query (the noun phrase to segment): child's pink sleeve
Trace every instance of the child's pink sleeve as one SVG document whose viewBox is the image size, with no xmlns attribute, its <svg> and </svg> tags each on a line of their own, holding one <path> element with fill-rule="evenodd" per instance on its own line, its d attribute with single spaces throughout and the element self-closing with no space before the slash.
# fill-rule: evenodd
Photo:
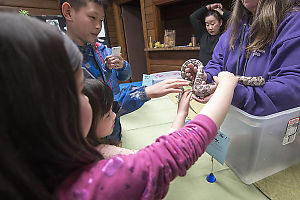
<svg viewBox="0 0 300 200">
<path fill-rule="evenodd" d="M 184 176 L 186 172 L 197 160 L 204 152 L 207 146 L 217 134 L 217 128 L 214 122 L 206 116 L 202 115 L 197 115 L 194 120 L 190 121 L 185 127 L 174 132 L 167 136 L 161 136 L 151 145 L 146 147 L 135 154 L 119 156 L 116 156 L 108 160 L 103 160 L 86 168 L 86 170 L 78 175 L 70 177 L 59 189 L 58 194 L 60 199 L 114 199 L 162 199 L 166 194 L 168 190 L 170 182 L 177 176 Z"/>
</svg>

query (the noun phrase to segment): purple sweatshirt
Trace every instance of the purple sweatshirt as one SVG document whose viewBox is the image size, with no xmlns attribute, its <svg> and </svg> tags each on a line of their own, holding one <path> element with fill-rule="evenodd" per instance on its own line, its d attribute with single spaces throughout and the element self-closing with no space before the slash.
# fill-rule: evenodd
<svg viewBox="0 0 300 200">
<path fill-rule="evenodd" d="M 63 182 L 58 191 L 58 198 L 62 200 L 98 200 L 102 199 L 106 200 L 153 199 L 162 199 L 168 191 L 170 182 L 177 176 L 184 176 L 186 172 L 197 160 L 204 152 L 207 146 L 217 134 L 217 128 L 215 124 L 211 119 L 204 115 L 198 115 L 183 128 L 168 135 L 159 137 L 152 145 L 146 147 L 135 154 L 127 155 L 119 155 L 107 160 L 102 160 L 88 166 L 83 170 L 74 173 Z"/>
<path fill-rule="evenodd" d="M 246 39 L 250 29 L 249 25 L 244 20 L 245 28 L 245 35 L 242 48 L 240 52 L 240 63 L 237 71 L 236 68 L 241 37 L 239 35 L 233 50 L 229 48 L 229 42 L 231 35 L 230 31 L 226 31 L 220 38 L 218 43 L 215 48 L 212 60 L 206 65 L 205 70 L 208 76 L 208 82 L 212 82 L 212 76 L 216 76 L 221 71 L 229 71 L 237 75 L 254 76 L 263 76 L 267 83 L 261 87 L 256 87 L 246 86 L 239 84 L 236 87 L 232 104 L 233 105 L 253 115 L 262 116 L 278 112 L 300 106 L 300 19 L 300 11 L 295 11 L 285 18 L 278 27 L 276 40 L 264 50 L 252 52 L 247 64 L 245 65 L 246 61 L 244 48 L 246 44 Z M 241 35 L 243 25 L 242 24 L 240 31 Z"/>
</svg>

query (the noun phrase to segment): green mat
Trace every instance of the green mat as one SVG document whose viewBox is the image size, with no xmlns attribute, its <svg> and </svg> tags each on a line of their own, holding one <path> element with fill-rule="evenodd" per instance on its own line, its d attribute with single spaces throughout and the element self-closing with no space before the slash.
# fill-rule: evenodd
<svg viewBox="0 0 300 200">
<path fill-rule="evenodd" d="M 273 200 L 300 200 L 300 164 L 293 166 L 275 174 L 259 181 L 254 184 L 257 188 L 269 198 Z M 205 105 L 192 100 L 190 104 L 192 108 L 189 111 L 188 118 L 192 120 L 201 109 Z M 168 94 L 169 98 L 175 103 L 177 103 L 177 96 L 174 94 Z"/>
<path fill-rule="evenodd" d="M 189 112 L 187 118 L 187 120 L 193 119 L 200 111 L 205 104 L 202 104 L 192 99 L 190 102 L 190 107 Z M 171 100 L 173 103 L 177 104 L 178 100 L 178 94 L 172 94 L 172 93 L 167 95 Z"/>
<path fill-rule="evenodd" d="M 260 192 L 253 184 L 249 185 L 242 183 L 239 179 L 226 165 L 222 165 L 217 162 L 214 162 L 214 173 L 216 177 L 216 182 L 212 184 L 207 182 L 205 178 L 211 171 L 211 157 L 205 152 L 199 159 L 188 171 L 185 177 L 178 177 L 172 181 L 167 195 L 164 200 L 229 200 L 267 200 L 267 197 Z M 177 95 L 169 95 L 164 97 L 153 99 L 145 103 L 141 108 L 136 111 L 121 117 L 122 131 L 122 144 L 125 148 L 138 150 L 154 142 L 156 138 L 167 133 L 172 124 L 177 112 L 177 105 L 173 103 L 176 99 L 171 98 Z M 193 109 L 198 113 L 202 105 L 192 101 L 195 105 Z M 189 114 L 197 115 L 192 110 Z"/>
<path fill-rule="evenodd" d="M 300 164 L 296 165 L 286 169 L 266 178 L 254 183 L 255 186 L 260 190 L 268 197 L 273 200 L 299 200 L 300 198 Z"/>
</svg>

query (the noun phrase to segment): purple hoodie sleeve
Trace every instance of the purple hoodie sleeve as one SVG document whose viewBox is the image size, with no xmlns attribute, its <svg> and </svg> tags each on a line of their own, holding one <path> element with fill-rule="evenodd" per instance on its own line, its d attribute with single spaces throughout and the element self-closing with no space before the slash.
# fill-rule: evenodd
<svg viewBox="0 0 300 200">
<path fill-rule="evenodd" d="M 197 160 L 204 152 L 207 146 L 217 134 L 217 128 L 214 122 L 206 116 L 202 115 L 198 115 L 183 128 L 168 135 L 162 136 L 157 139 L 155 143 L 141 150 L 135 154 L 127 155 L 122 155 L 116 156 L 108 160 L 103 160 L 88 167 L 78 175 L 69 177 L 60 188 L 58 192 L 59 199 L 71 199 L 75 200 L 84 199 L 141 199 L 162 199 L 166 194 L 168 190 L 170 182 L 177 176 L 184 176 L 186 172 Z"/>
</svg>

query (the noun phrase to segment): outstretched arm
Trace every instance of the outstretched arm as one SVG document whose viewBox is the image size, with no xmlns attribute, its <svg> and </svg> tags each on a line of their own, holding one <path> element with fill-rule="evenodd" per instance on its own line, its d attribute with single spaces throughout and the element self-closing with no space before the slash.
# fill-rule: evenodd
<svg viewBox="0 0 300 200">
<path fill-rule="evenodd" d="M 156 98 L 164 96 L 170 93 L 177 93 L 181 92 L 181 89 L 179 89 L 183 86 L 188 86 L 190 82 L 190 81 L 185 80 L 181 79 L 167 79 L 165 80 L 148 87 L 146 87 L 146 93 L 149 98 Z"/>
<path fill-rule="evenodd" d="M 118 113 L 119 117 L 121 115 L 127 114 L 136 110 L 141 107 L 144 103 L 152 98 L 156 98 L 164 96 L 170 93 L 177 93 L 181 92 L 181 91 L 180 87 L 189 85 L 190 82 L 186 80 L 178 79 L 167 79 L 151 86 L 146 87 L 144 86 L 139 87 L 133 86 L 129 86 L 125 88 L 122 89 L 115 99 L 118 101 L 120 107 L 120 111 Z"/>
<path fill-rule="evenodd" d="M 232 73 L 223 71 L 219 73 L 217 77 L 213 77 L 215 81 L 218 85 L 214 93 L 208 102 L 203 108 L 200 112 L 199 114 L 203 114 L 207 116 L 213 120 L 216 123 L 217 127 L 220 127 L 225 117 L 231 103 L 233 96 L 234 90 L 237 84 L 238 80 L 238 78 L 233 74 Z"/>
</svg>

